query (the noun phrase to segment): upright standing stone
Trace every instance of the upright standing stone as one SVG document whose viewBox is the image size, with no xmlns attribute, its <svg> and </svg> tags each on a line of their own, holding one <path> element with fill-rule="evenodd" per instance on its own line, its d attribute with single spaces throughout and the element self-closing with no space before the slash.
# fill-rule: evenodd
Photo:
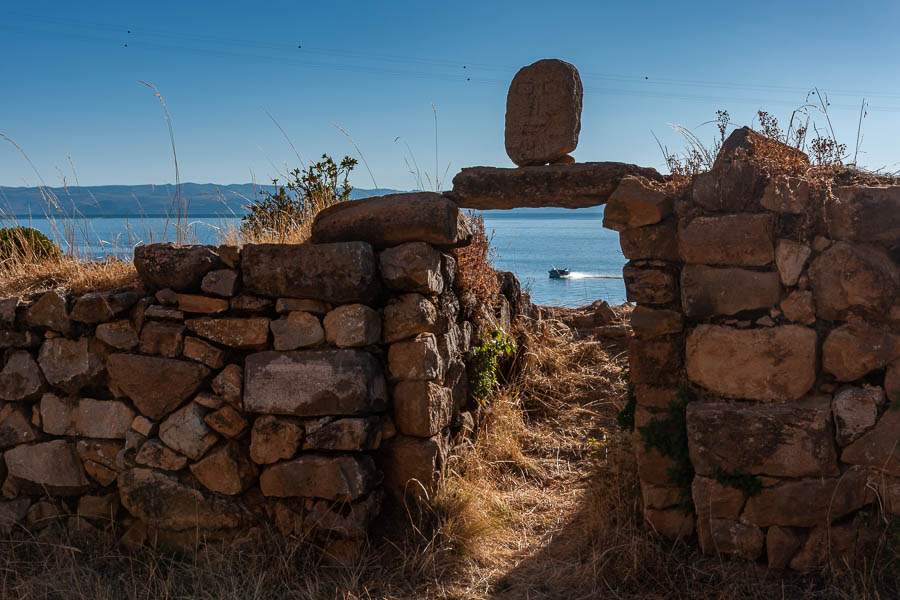
<svg viewBox="0 0 900 600">
<path fill-rule="evenodd" d="M 505 134 L 505 142 L 507 153 L 512 161 L 519 166 L 540 165 L 559 161 L 576 148 L 580 131 L 583 88 L 577 69 L 572 64 L 556 59 L 543 59 L 523 68 L 516 74 L 510 86 L 507 99 Z"/>
</svg>

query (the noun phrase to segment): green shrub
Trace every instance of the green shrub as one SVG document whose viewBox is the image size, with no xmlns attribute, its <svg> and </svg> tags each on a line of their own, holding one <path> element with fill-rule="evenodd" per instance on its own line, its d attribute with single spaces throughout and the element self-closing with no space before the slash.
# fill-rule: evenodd
<svg viewBox="0 0 900 600">
<path fill-rule="evenodd" d="M 488 400 L 498 384 L 497 374 L 500 359 L 513 353 L 516 349 L 515 342 L 500 329 L 494 329 L 486 334 L 479 345 L 474 348 L 475 360 L 475 370 L 470 383 L 473 395 L 478 401 L 483 403 Z"/>
<path fill-rule="evenodd" d="M 32 258 L 40 260 L 57 259 L 63 254 L 52 240 L 38 230 L 27 227 L 18 226 L 0 229 L 0 259 L 19 258 Z"/>
<path fill-rule="evenodd" d="M 329 155 L 323 154 L 322 160 L 302 169 L 293 169 L 286 184 L 278 187 L 279 179 L 273 179 L 273 185 L 278 186 L 275 192 L 261 191 L 248 207 L 249 211 L 242 219 L 240 230 L 244 241 L 295 242 L 302 242 L 308 238 L 313 219 L 318 212 L 334 204 L 347 200 L 352 189 L 348 182 L 349 175 L 358 162 L 346 155 L 338 166 Z"/>
</svg>

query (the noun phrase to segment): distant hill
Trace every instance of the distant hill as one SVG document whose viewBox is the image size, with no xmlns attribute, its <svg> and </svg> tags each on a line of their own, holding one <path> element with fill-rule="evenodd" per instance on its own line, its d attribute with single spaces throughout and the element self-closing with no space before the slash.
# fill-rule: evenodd
<svg viewBox="0 0 900 600">
<path fill-rule="evenodd" d="M 48 212 L 46 197 L 48 189 L 59 200 L 59 210 L 67 214 L 79 214 L 89 217 L 115 217 L 164 216 L 170 212 L 174 195 L 174 185 L 143 185 L 92 186 L 61 188 L 8 187 L 0 186 L 0 214 L 20 216 L 42 216 Z M 188 212 L 190 217 L 215 216 L 241 216 L 247 212 L 245 207 L 260 189 L 274 190 L 274 185 L 256 186 L 252 184 L 236 184 L 228 185 L 184 183 L 182 187 L 184 196 L 188 202 Z M 401 190 L 354 188 L 349 196 L 354 199 L 397 193 Z M 53 214 L 60 214 L 55 209 Z"/>
</svg>

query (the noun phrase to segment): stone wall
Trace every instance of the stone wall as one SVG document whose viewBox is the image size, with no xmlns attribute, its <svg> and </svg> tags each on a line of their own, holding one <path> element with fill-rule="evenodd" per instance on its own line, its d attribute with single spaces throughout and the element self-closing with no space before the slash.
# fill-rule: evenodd
<svg viewBox="0 0 900 600">
<path fill-rule="evenodd" d="M 632 319 L 634 338 L 630 343 L 630 375 L 636 398 L 634 443 L 647 521 L 667 538 L 696 534 L 703 552 L 766 560 L 771 568 L 811 569 L 830 559 L 852 561 L 867 554 L 867 544 L 879 533 L 860 510 L 878 508 L 900 515 L 900 411 L 894 409 L 900 401 L 900 321 L 898 250 L 900 246 L 900 187 L 848 185 L 766 174 L 753 155 L 758 137 L 745 129 L 733 134 L 711 172 L 696 177 L 687 193 L 677 200 L 645 178 L 626 177 L 609 199 L 603 225 L 620 232 L 621 248 L 629 261 L 623 270 L 628 299 L 636 304 Z"/>
<path fill-rule="evenodd" d="M 446 452 L 450 429 L 468 421 L 466 359 L 473 340 L 472 306 L 462 308 L 453 288 L 456 263 L 449 250 L 468 243 L 472 231 L 457 205 L 437 194 L 410 194 L 345 203 L 322 212 L 314 225 L 314 243 L 300 245 L 194 246 L 151 245 L 136 248 L 134 260 L 141 282 L 137 289 L 70 297 L 59 291 L 0 301 L 0 345 L 4 353 L 0 377 L 0 442 L 3 476 L 0 529 L 7 534 L 19 524 L 34 532 L 59 521 L 74 529 L 112 528 L 126 545 L 138 546 L 146 540 L 174 547 L 192 546 L 198 538 L 229 539 L 261 523 L 273 523 L 282 533 L 312 535 L 331 540 L 358 540 L 381 509 L 383 499 L 431 489 Z"/>
</svg>

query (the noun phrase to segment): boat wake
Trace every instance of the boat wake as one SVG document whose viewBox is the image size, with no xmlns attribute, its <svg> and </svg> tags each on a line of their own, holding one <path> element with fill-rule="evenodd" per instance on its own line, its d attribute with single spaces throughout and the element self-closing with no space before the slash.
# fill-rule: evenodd
<svg viewBox="0 0 900 600">
<path fill-rule="evenodd" d="M 591 278 L 602 279 L 622 279 L 622 276 L 608 275 L 580 272 L 571 272 L 565 279 L 587 279 Z"/>
</svg>

